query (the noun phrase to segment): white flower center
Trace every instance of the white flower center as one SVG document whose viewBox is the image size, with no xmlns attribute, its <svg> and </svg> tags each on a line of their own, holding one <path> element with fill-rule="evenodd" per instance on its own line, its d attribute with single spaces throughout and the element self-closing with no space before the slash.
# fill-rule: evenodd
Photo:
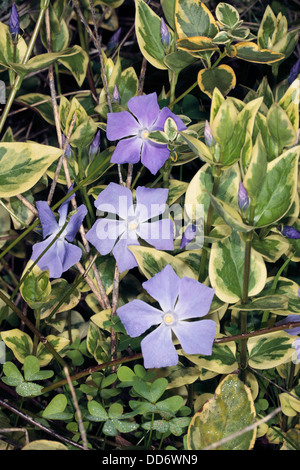
<svg viewBox="0 0 300 470">
<path fill-rule="evenodd" d="M 163 315 L 163 321 L 166 326 L 171 326 L 175 323 L 176 319 L 174 312 L 168 312 Z"/>
<path fill-rule="evenodd" d="M 138 136 L 143 140 L 147 140 L 149 135 L 149 129 L 145 128 L 141 128 L 139 131 Z"/>
</svg>

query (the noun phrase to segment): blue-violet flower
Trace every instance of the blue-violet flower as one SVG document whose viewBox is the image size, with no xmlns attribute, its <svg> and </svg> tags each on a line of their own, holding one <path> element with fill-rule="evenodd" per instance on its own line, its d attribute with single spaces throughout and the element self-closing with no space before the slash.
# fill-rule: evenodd
<svg viewBox="0 0 300 470">
<path fill-rule="evenodd" d="M 185 353 L 192 354 L 211 355 L 216 329 L 216 324 L 213 320 L 205 319 L 198 321 L 186 321 L 204 316 L 208 313 L 214 294 L 214 290 L 189 277 L 179 278 L 171 266 L 167 265 L 163 270 L 150 279 L 143 283 L 144 289 L 160 304 L 161 310 L 138 299 L 132 301 L 120 307 L 116 312 L 130 337 L 137 337 L 141 335 L 154 325 L 160 325 L 141 340 L 141 346 L 145 368 L 156 368 L 172 366 L 178 364 L 178 355 L 172 339 L 172 332 L 177 337 Z"/>
<path fill-rule="evenodd" d="M 86 235 L 87 240 L 98 250 L 100 254 L 105 255 L 111 252 L 115 258 L 120 272 L 139 266 L 132 252 L 127 247 L 131 245 L 139 245 L 138 236 L 142 239 L 159 250 L 173 250 L 174 246 L 174 230 L 172 220 L 168 217 L 164 217 L 160 220 L 149 221 L 149 219 L 157 218 L 165 212 L 168 194 L 168 190 L 163 188 L 157 188 L 137 187 L 136 192 L 136 205 L 133 205 L 133 199 L 131 191 L 127 188 L 112 182 L 100 193 L 95 203 L 96 208 L 101 211 L 110 213 L 109 217 L 98 219 Z"/>
<path fill-rule="evenodd" d="M 152 174 L 156 174 L 170 156 L 170 152 L 168 148 L 167 144 L 158 144 L 148 139 L 149 132 L 157 130 L 163 131 L 166 119 L 170 117 L 175 121 L 179 132 L 187 128 L 180 118 L 173 113 L 166 107 L 160 110 L 157 99 L 157 93 L 152 93 L 147 95 L 135 96 L 128 101 L 128 108 L 130 112 L 126 111 L 122 111 L 117 113 L 107 113 L 107 138 L 111 141 L 121 140 L 117 144 L 110 162 L 119 164 L 128 163 L 136 163 L 140 160 L 145 167 L 149 169 Z"/>
<path fill-rule="evenodd" d="M 67 219 L 68 209 L 70 199 L 75 196 L 71 195 L 60 207 L 58 211 L 60 216 L 58 223 L 53 213 L 46 201 L 39 201 L 36 203 L 43 232 L 44 241 L 34 244 L 31 258 L 34 262 L 55 238 L 62 229 L 63 231 L 60 235 L 40 259 L 37 264 L 41 270 L 49 270 L 49 278 L 59 278 L 62 274 L 79 261 L 82 255 L 82 251 L 79 247 L 69 243 L 73 241 L 78 231 L 87 212 L 85 205 L 80 205 L 76 213 L 71 216 L 67 224 L 66 223 Z M 63 230 L 65 224 L 67 225 Z"/>
<path fill-rule="evenodd" d="M 238 198 L 238 203 L 241 210 L 248 208 L 249 204 L 249 198 L 248 193 L 244 186 L 242 182 L 239 183 Z"/>
</svg>

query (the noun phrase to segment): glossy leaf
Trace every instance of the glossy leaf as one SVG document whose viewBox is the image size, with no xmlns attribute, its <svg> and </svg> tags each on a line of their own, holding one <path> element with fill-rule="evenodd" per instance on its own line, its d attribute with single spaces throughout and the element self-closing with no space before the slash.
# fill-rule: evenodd
<svg viewBox="0 0 300 470">
<path fill-rule="evenodd" d="M 235 74 L 233 70 L 230 66 L 226 65 L 220 65 L 213 69 L 203 69 L 199 71 L 198 76 L 198 84 L 202 92 L 206 93 L 211 99 L 215 88 L 218 88 L 223 95 L 227 95 L 236 85 L 236 78 Z"/>
<path fill-rule="evenodd" d="M 203 406 L 199 412 L 194 415 L 188 429 L 187 440 L 187 446 L 188 450 L 199 450 L 204 449 L 210 445 L 218 442 L 222 439 L 240 431 L 248 426 L 252 425 L 255 419 L 255 412 L 254 403 L 251 394 L 250 389 L 240 381 L 236 374 L 231 374 L 223 379 L 215 391 L 214 397 L 207 401 Z M 236 437 L 217 447 L 216 450 L 249 450 L 253 447 L 256 436 L 256 427 L 252 430 L 245 433 L 241 433 Z"/>
<path fill-rule="evenodd" d="M 176 0 L 175 11 L 175 22 L 177 34 L 179 38 L 185 37 L 204 36 L 212 38 L 217 34 L 219 30 L 216 22 L 213 16 L 204 3 L 199 0 Z"/>
<path fill-rule="evenodd" d="M 270 369 L 288 361 L 295 350 L 291 347 L 295 339 L 283 331 L 266 334 L 248 339 L 247 345 L 249 353 L 249 366 L 257 369 Z"/>
<path fill-rule="evenodd" d="M 9 143 L 0 143 L 0 197 L 9 197 L 21 194 L 30 189 L 37 183 L 51 164 L 62 155 L 62 150 L 57 148 L 30 142 L 25 143 L 21 142 L 13 142 Z"/>
<path fill-rule="evenodd" d="M 209 266 L 209 274 L 211 285 L 215 290 L 217 295 L 223 302 L 234 303 L 242 298 L 244 273 L 245 244 L 237 232 L 233 231 L 231 236 L 223 241 L 212 244 Z M 264 288 L 267 277 L 267 271 L 262 256 L 252 250 L 251 255 L 250 271 L 249 288 L 249 296 L 257 295 Z"/>
</svg>

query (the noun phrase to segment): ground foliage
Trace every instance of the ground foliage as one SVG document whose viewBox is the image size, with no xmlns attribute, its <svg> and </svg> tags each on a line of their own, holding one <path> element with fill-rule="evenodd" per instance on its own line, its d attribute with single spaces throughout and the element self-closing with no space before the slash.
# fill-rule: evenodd
<svg viewBox="0 0 300 470">
<path fill-rule="evenodd" d="M 299 450 L 300 391 L 297 344 L 300 322 L 299 284 L 300 235 L 298 180 L 299 78 L 299 1 L 254 1 L 224 2 L 191 0 L 78 0 L 0 1 L 0 78 L 6 99 L 2 101 L 0 156 L 0 449 L 183 450 L 219 449 L 232 450 Z M 168 214 L 168 227 L 172 229 L 172 246 L 143 237 L 114 251 L 95 242 L 95 228 L 106 211 L 103 202 L 111 187 L 115 195 L 121 188 L 146 201 L 152 190 L 161 189 L 159 200 L 177 209 Z M 154 323 L 143 323 L 142 315 L 161 308 L 164 314 L 161 326 L 166 327 L 160 343 L 152 343 Z M 170 354 L 168 326 L 176 312 L 186 321 L 175 327 L 174 348 Z M 129 111 L 139 119 L 139 131 L 125 133 Z M 137 155 L 125 149 L 130 135 L 142 140 Z M 177 304 L 170 313 L 165 303 L 179 291 Z M 154 108 L 157 112 L 149 129 L 142 123 Z M 184 337 L 196 317 L 202 317 L 191 337 Z M 204 209 L 199 218 L 192 209 L 199 204 Z M 158 116 L 165 116 L 162 127 L 154 126 Z M 129 268 L 119 270 L 116 260 L 122 265 L 130 259 Z"/>
</svg>

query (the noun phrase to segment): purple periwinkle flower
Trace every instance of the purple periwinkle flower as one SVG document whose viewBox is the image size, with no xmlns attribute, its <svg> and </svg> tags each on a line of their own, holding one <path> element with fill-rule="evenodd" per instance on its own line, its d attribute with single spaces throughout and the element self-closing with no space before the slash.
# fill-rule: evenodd
<svg viewBox="0 0 300 470">
<path fill-rule="evenodd" d="M 166 107 L 160 110 L 157 99 L 157 93 L 150 93 L 152 94 L 138 96 L 131 98 L 128 102 L 128 108 L 131 112 L 123 111 L 116 113 L 108 113 L 107 118 L 107 138 L 111 141 L 120 140 L 117 145 L 111 158 L 111 162 L 120 164 L 127 163 L 136 163 L 140 160 L 145 167 L 149 169 L 152 174 L 156 174 L 170 156 L 170 152 L 168 148 L 167 144 L 158 144 L 148 139 L 149 132 L 156 130 L 163 131 L 166 119 L 170 117 L 175 121 L 179 131 L 186 129 L 186 127 L 180 118 L 173 113 Z"/>
<path fill-rule="evenodd" d="M 169 30 L 163 18 L 161 18 L 161 25 L 160 29 L 162 45 L 166 48 L 168 47 L 170 43 L 171 37 Z"/>
<path fill-rule="evenodd" d="M 80 260 L 82 253 L 80 248 L 70 243 L 74 240 L 75 236 L 78 231 L 87 212 L 87 208 L 83 204 L 79 206 L 76 213 L 71 216 L 66 225 L 69 202 L 73 195 L 60 206 L 58 212 L 60 216 L 58 223 L 53 213 L 46 201 L 39 201 L 36 203 L 43 232 L 44 241 L 34 244 L 31 258 L 34 262 L 55 238 L 62 229 L 64 230 L 40 259 L 37 264 L 41 270 L 49 270 L 49 278 L 57 278 L 61 277 L 62 273 L 66 271 Z M 65 229 L 63 228 L 66 223 Z"/>
<path fill-rule="evenodd" d="M 189 320 L 205 316 L 209 311 L 215 291 L 194 279 L 186 277 L 180 278 L 169 264 L 163 270 L 150 279 L 143 283 L 143 288 L 160 304 L 161 310 L 138 299 L 132 301 L 120 307 L 116 312 L 130 337 L 138 337 L 155 325 L 159 326 L 142 339 L 141 346 L 145 368 L 156 368 L 172 366 L 178 364 L 178 355 L 172 339 L 172 332 L 177 337 L 185 353 L 192 354 L 211 355 L 216 329 L 216 324 L 213 320 L 205 319 L 198 321 L 187 321 Z"/>
<path fill-rule="evenodd" d="M 244 186 L 242 182 L 239 183 L 238 198 L 238 203 L 241 210 L 242 210 L 246 209 L 249 205 L 249 198 L 248 193 Z"/>
<path fill-rule="evenodd" d="M 100 140 L 101 136 L 100 134 L 100 130 L 98 130 L 91 144 L 90 149 L 90 156 L 92 157 L 96 155 L 99 152 L 100 148 Z"/>
<path fill-rule="evenodd" d="M 101 211 L 110 213 L 109 217 L 98 219 L 86 235 L 87 240 L 97 249 L 100 254 L 105 255 L 111 252 L 115 258 L 120 272 L 136 267 L 138 264 L 133 254 L 127 247 L 131 245 L 139 245 L 138 237 L 142 239 L 159 250 L 173 250 L 174 246 L 174 234 L 173 223 L 169 217 L 164 217 L 160 220 L 156 220 L 159 216 L 165 212 L 168 194 L 168 190 L 163 188 L 157 188 L 137 187 L 136 192 L 136 205 L 133 204 L 133 199 L 131 191 L 127 188 L 112 182 L 100 193 L 95 203 L 96 208 Z M 151 221 L 148 219 L 156 219 Z"/>
<path fill-rule="evenodd" d="M 288 78 L 288 82 L 290 86 L 297 78 L 300 72 L 300 57 L 292 67 L 289 74 Z"/>
<path fill-rule="evenodd" d="M 283 226 L 280 231 L 281 231 L 282 235 L 283 235 L 288 238 L 293 239 L 300 239 L 300 231 L 293 227 L 289 226 Z"/>
<path fill-rule="evenodd" d="M 183 233 L 181 241 L 180 248 L 181 249 L 185 248 L 188 243 L 189 243 L 195 238 L 197 230 L 197 226 L 194 224 L 190 224 Z"/>
<path fill-rule="evenodd" d="M 16 39 L 19 33 L 20 29 L 20 24 L 18 12 L 16 7 L 14 3 L 12 6 L 11 13 L 9 20 L 9 30 L 14 40 L 15 39 Z"/>
</svg>

